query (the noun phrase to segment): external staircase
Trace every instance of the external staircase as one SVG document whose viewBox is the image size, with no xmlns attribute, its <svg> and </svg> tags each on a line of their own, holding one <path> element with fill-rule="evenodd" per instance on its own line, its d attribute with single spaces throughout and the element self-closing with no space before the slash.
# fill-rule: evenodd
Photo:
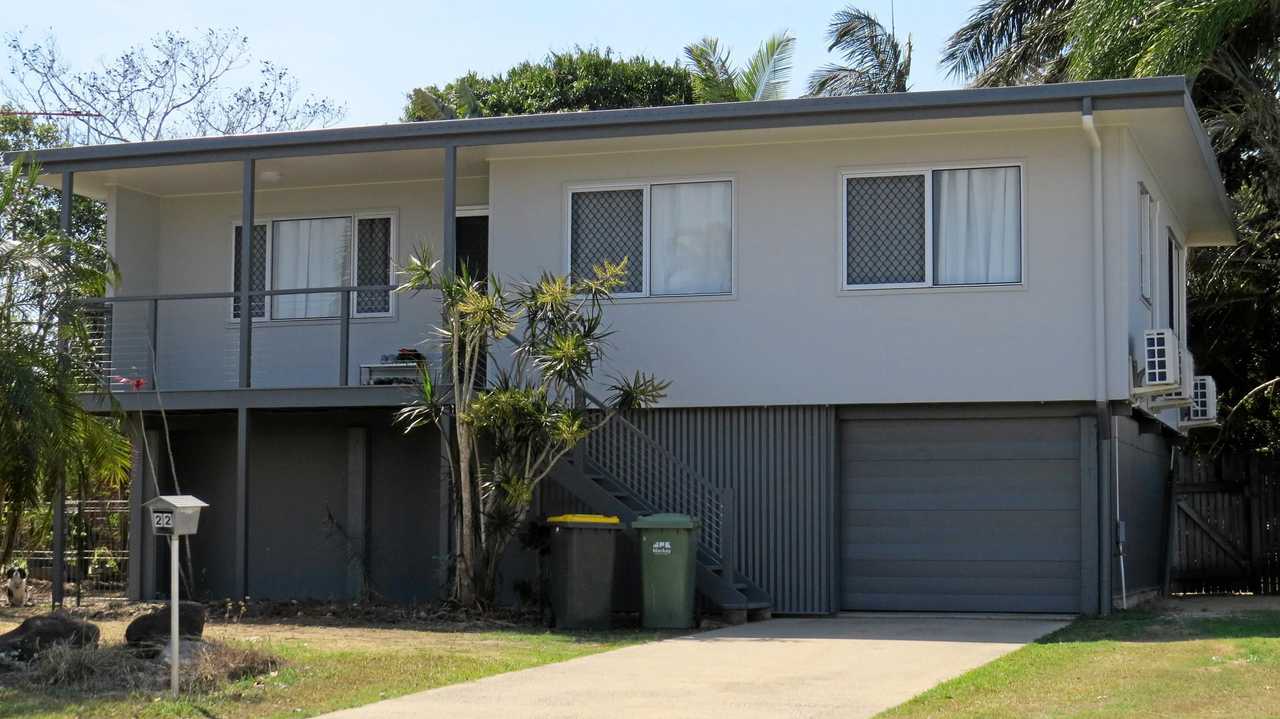
<svg viewBox="0 0 1280 719">
<path fill-rule="evenodd" d="M 615 515 L 627 523 L 641 516 L 673 511 L 696 517 L 701 521 L 697 559 L 697 589 L 702 598 L 733 624 L 770 617 L 772 603 L 768 594 L 738 570 L 734 557 L 735 535 L 731 489 L 714 487 L 703 475 L 674 455 L 620 413 L 612 416 L 605 426 L 590 435 L 559 466 L 555 478 L 564 489 L 597 512 Z"/>
</svg>

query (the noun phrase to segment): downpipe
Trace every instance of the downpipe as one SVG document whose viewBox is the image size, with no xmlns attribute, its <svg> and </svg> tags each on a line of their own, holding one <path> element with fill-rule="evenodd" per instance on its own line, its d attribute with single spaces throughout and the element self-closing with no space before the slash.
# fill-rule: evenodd
<svg viewBox="0 0 1280 719">
<path fill-rule="evenodd" d="M 1109 392 L 1107 376 L 1106 285 L 1105 244 L 1103 222 L 1102 144 L 1094 120 L 1092 98 L 1083 98 L 1081 114 L 1082 129 L 1090 145 L 1091 217 L 1091 238 L 1093 266 L 1094 320 L 1094 384 L 1095 406 L 1099 430 L 1105 440 L 1110 439 L 1111 456 L 1107 457 L 1104 442 L 1099 443 L 1098 465 L 1100 469 L 1110 465 L 1112 476 L 1111 488 L 1114 493 L 1114 537 L 1119 559 L 1122 608 L 1127 608 L 1127 591 L 1125 569 L 1125 526 L 1120 518 L 1118 418 L 1112 416 L 1109 407 Z M 1112 597 L 1103 595 L 1100 599 L 1100 613 L 1108 614 Z"/>
</svg>

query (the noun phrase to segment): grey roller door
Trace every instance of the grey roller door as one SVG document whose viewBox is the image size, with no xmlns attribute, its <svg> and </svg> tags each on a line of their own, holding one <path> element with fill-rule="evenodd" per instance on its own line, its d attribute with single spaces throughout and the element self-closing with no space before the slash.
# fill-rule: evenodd
<svg viewBox="0 0 1280 719">
<path fill-rule="evenodd" d="M 854 420 L 842 422 L 843 504 L 843 609 L 854 610 L 1075 612 L 1080 608 L 1081 553 L 1079 427 L 1077 419 L 1036 419 Z"/>
</svg>

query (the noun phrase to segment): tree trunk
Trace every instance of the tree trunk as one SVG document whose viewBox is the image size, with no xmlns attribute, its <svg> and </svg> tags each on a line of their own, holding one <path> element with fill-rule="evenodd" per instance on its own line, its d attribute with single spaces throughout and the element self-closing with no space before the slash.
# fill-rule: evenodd
<svg viewBox="0 0 1280 719">
<path fill-rule="evenodd" d="M 7 567 L 15 547 L 17 535 L 23 508 L 19 500 L 12 500 L 7 503 L 8 515 L 3 532 L 3 543 L 0 547 L 0 568 Z"/>
</svg>

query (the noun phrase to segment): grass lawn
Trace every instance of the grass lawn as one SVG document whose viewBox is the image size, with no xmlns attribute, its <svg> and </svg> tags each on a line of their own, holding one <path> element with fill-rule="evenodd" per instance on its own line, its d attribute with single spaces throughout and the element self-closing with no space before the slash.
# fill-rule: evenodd
<svg viewBox="0 0 1280 719">
<path fill-rule="evenodd" d="M 1126 611 L 1105 619 L 1082 619 L 1061 630 L 985 666 L 940 685 L 902 705 L 883 713 L 881 717 L 1197 717 L 1208 716 L 1259 717 L 1280 715 L 1280 611 L 1244 611 L 1215 616 L 1180 613 Z"/>
<path fill-rule="evenodd" d="M 218 640 L 242 643 L 272 652 L 287 662 L 276 675 L 239 681 L 215 693 L 175 701 L 152 694 L 96 698 L 50 691 L 0 686 L 0 717 L 242 717 L 309 716 L 440 686 L 600 652 L 657 638 L 653 633 L 627 632 L 569 634 L 526 629 L 480 632 L 433 631 L 413 629 L 294 626 L 273 624 L 209 625 L 205 635 Z M 123 632 L 124 622 L 99 622 L 106 641 L 118 641 Z M 10 628 L 0 621 L 0 631 Z"/>
</svg>

